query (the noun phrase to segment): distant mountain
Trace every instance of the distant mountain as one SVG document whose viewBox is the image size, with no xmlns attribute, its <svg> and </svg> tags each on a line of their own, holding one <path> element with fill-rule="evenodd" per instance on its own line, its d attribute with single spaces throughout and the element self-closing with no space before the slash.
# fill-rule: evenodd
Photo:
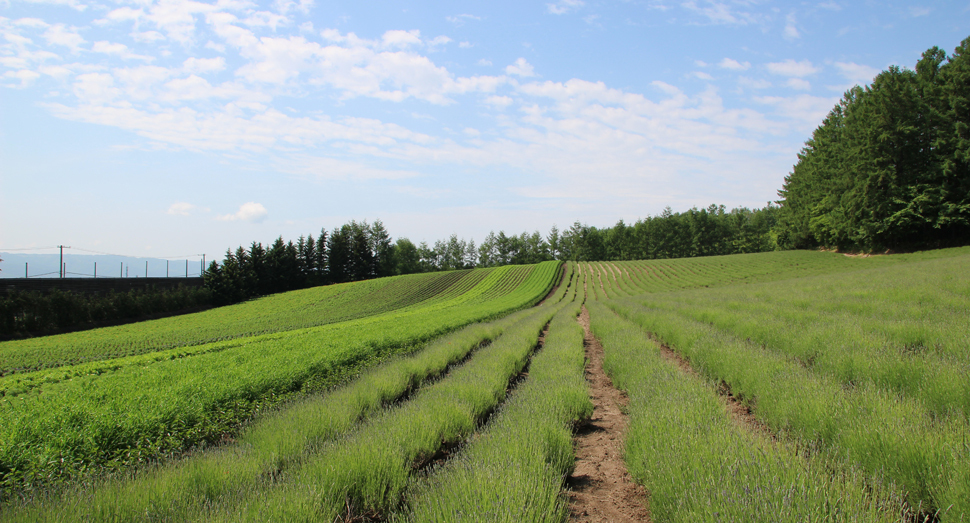
<svg viewBox="0 0 970 523">
<path fill-rule="evenodd" d="M 187 272 L 189 277 L 198 277 L 202 268 L 200 260 L 166 260 L 162 259 L 108 255 L 96 255 L 64 254 L 64 260 L 68 278 L 95 277 L 95 268 L 99 277 L 146 277 L 146 264 L 148 277 L 185 277 Z M 33 277 L 58 278 L 59 254 L 27 254 L 0 252 L 0 278 L 15 278 Z"/>
</svg>

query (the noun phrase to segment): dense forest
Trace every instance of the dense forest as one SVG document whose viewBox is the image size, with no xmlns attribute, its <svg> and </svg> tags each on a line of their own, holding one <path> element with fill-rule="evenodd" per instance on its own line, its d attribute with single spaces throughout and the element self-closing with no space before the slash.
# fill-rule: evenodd
<svg viewBox="0 0 970 523">
<path fill-rule="evenodd" d="M 970 238 L 970 61 L 970 37 L 949 57 L 937 47 L 925 51 L 913 71 L 893 66 L 879 74 L 869 86 L 849 89 L 806 143 L 778 195 L 782 197 L 777 239 L 780 248 L 804 248 L 827 247 L 842 250 L 908 250 L 966 244 Z"/>
</svg>

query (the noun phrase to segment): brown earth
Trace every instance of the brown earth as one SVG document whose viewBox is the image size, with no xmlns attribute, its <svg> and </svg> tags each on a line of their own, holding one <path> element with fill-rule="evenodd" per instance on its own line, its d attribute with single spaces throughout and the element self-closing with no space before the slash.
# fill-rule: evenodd
<svg viewBox="0 0 970 523">
<path fill-rule="evenodd" d="M 637 522 L 650 521 L 649 512 L 646 505 L 647 493 L 643 487 L 634 483 L 625 466 L 623 459 L 623 442 L 628 419 L 622 410 L 628 402 L 626 395 L 612 386 L 611 380 L 603 370 L 603 347 L 589 331 L 589 312 L 583 306 L 579 321 L 585 333 L 584 344 L 587 356 L 586 375 L 594 407 L 592 417 L 578 432 L 574 440 L 577 460 L 573 474 L 566 480 L 570 490 L 570 521 L 587 523 L 614 522 Z"/>
</svg>

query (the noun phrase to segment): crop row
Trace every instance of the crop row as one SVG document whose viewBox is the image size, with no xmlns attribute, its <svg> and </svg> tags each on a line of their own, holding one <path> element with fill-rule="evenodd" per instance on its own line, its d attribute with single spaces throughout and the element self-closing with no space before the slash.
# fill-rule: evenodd
<svg viewBox="0 0 970 523">
<path fill-rule="evenodd" d="M 762 284 L 742 287 L 730 287 L 704 292 L 690 291 L 651 296 L 649 306 L 712 325 L 742 339 L 750 339 L 773 351 L 794 358 L 814 372 L 833 377 L 848 387 L 868 381 L 878 387 L 916 399 L 937 416 L 970 417 L 970 346 L 968 336 L 967 312 L 970 308 L 970 283 L 965 276 L 970 270 L 970 255 L 823 277 L 801 278 L 783 286 Z"/>
<path fill-rule="evenodd" d="M 743 283 L 772 282 L 810 276 L 838 273 L 910 263 L 916 261 L 954 257 L 970 253 L 970 248 L 960 248 L 887 256 L 876 256 L 868 258 L 851 258 L 835 253 L 804 251 L 793 251 L 663 260 L 602 262 L 625 272 L 632 288 L 622 290 L 630 295 Z M 611 276 L 608 283 L 604 280 L 607 291 L 614 281 Z"/>
<path fill-rule="evenodd" d="M 474 520 L 500 522 L 542 521 L 559 522 L 567 518 L 563 488 L 564 478 L 573 468 L 572 430 L 576 422 L 589 417 L 592 411 L 584 374 L 583 332 L 575 320 L 580 306 L 577 301 L 565 306 L 552 321 L 542 349 L 531 361 L 527 380 L 520 385 L 482 433 L 461 450 L 458 456 L 415 483 L 407 497 L 408 514 L 402 519 L 417 522 L 441 522 Z"/>
<path fill-rule="evenodd" d="M 542 307 L 524 318 L 491 344 L 477 351 L 470 361 L 441 380 L 417 392 L 409 401 L 374 416 L 344 438 L 322 445 L 318 452 L 295 467 L 291 467 L 273 480 L 250 491 L 209 504 L 202 519 L 217 521 L 333 520 L 340 515 L 385 514 L 397 508 L 415 470 L 435 457 L 442 448 L 460 443 L 477 430 L 482 420 L 504 401 L 509 383 L 526 365 L 536 345 L 539 333 L 555 312 L 556 308 Z"/>
<path fill-rule="evenodd" d="M 84 475 L 105 467 L 123 468 L 169 452 L 179 452 L 236 431 L 237 424 L 261 409 L 291 395 L 324 388 L 355 370 L 393 353 L 410 352 L 428 340 L 474 321 L 492 318 L 537 302 L 550 288 L 559 263 L 540 264 L 515 291 L 490 301 L 463 302 L 458 297 L 450 307 L 448 302 L 342 323 L 234 341 L 235 346 L 213 352 L 201 352 L 190 357 L 124 366 L 99 375 L 89 374 L 39 386 L 17 396 L 0 398 L 0 477 L 8 494 L 69 476 Z"/>
<path fill-rule="evenodd" d="M 472 281 L 491 270 L 480 270 L 403 276 L 313 288 L 269 296 L 243 303 L 194 314 L 75 333 L 0 343 L 0 376 L 93 361 L 116 358 L 271 333 L 283 332 L 351 320 L 406 307 L 430 300 L 460 279 L 469 276 Z"/>
<path fill-rule="evenodd" d="M 649 489 L 651 517 L 658 521 L 901 521 L 907 512 L 898 493 L 856 469 L 822 453 L 804 456 L 798 447 L 746 427 L 731 419 L 712 382 L 687 374 L 675 363 L 662 358 L 659 346 L 636 325 L 617 316 L 603 304 L 589 304 L 593 332 L 605 346 L 605 368 L 616 386 L 630 394 L 629 419 L 625 458 L 631 475 Z"/>
<path fill-rule="evenodd" d="M 398 357 L 365 372 L 353 381 L 332 391 L 306 397 L 260 416 L 245 428 L 232 444 L 193 454 L 167 464 L 153 466 L 119 478 L 95 480 L 18 508 L 15 519 L 57 521 L 118 519 L 131 521 L 143 517 L 168 520 L 188 520 L 206 505 L 256 488 L 269 476 L 277 475 L 305 461 L 327 443 L 336 440 L 354 429 L 358 423 L 380 413 L 391 404 L 404 399 L 430 380 L 441 376 L 471 356 L 474 351 L 499 339 L 506 330 L 535 312 L 527 309 L 488 323 L 476 323 L 437 339 L 413 355 Z"/>
<path fill-rule="evenodd" d="M 869 381 L 848 386 L 832 376 L 815 372 L 788 356 L 695 320 L 674 313 L 626 302 L 611 302 L 609 307 L 657 337 L 685 357 L 708 379 L 723 383 L 775 432 L 789 435 L 807 449 L 827 454 L 903 490 L 909 505 L 919 511 L 938 515 L 942 521 L 962 521 L 970 515 L 970 429 L 964 417 L 939 418 L 921 401 L 881 389 Z"/>
</svg>

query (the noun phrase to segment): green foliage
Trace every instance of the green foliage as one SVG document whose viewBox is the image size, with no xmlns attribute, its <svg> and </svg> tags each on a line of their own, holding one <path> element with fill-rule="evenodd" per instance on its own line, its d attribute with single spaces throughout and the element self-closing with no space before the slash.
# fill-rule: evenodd
<svg viewBox="0 0 970 523">
<path fill-rule="evenodd" d="M 944 52 L 935 47 L 925 52 L 913 71 L 892 66 L 877 76 L 869 86 L 851 88 L 809 139 L 780 191 L 782 210 L 777 231 L 779 245 L 785 248 L 810 248 L 818 245 L 846 250 L 907 250 L 965 244 L 970 236 L 970 208 L 967 204 L 970 185 L 966 148 L 967 127 L 970 117 L 967 113 L 967 39 L 948 60 Z"/>
</svg>

